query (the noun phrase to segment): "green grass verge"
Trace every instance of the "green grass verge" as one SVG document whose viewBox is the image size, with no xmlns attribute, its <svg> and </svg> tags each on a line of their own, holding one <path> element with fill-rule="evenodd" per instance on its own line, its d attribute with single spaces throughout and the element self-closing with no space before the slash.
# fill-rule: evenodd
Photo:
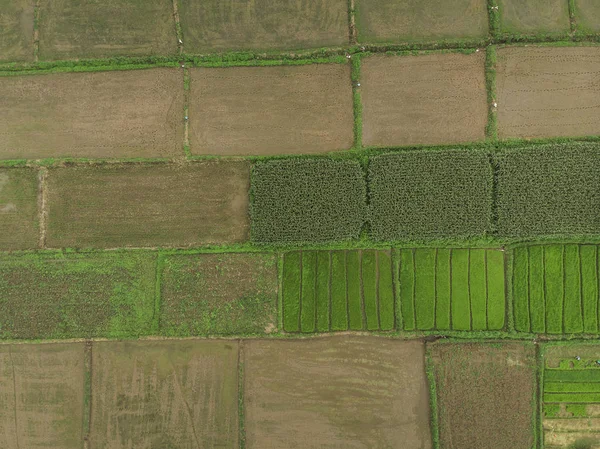
<svg viewBox="0 0 600 449">
<path fill-rule="evenodd" d="M 435 366 L 432 357 L 430 345 L 426 345 L 425 363 L 426 375 L 429 388 L 429 396 L 430 412 L 431 416 L 430 420 L 430 424 L 432 443 L 432 449 L 440 449 L 439 430 L 439 424 L 436 381 L 435 374 Z"/>
<path fill-rule="evenodd" d="M 488 121 L 485 132 L 487 140 L 493 142 L 498 140 L 497 108 L 493 105 L 496 103 L 496 69 L 497 61 L 496 46 L 491 45 L 486 48 L 485 73 L 487 98 L 488 102 Z M 490 12 L 490 16 L 498 14 L 495 10 Z"/>
</svg>

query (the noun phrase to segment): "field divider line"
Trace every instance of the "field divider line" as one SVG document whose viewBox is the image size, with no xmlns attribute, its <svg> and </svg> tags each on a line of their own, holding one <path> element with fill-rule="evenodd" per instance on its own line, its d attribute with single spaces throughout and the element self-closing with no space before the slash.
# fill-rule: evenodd
<svg viewBox="0 0 600 449">
<path fill-rule="evenodd" d="M 11 367 L 12 374 L 13 394 L 13 409 L 15 429 L 15 438 L 16 448 L 20 449 L 19 443 L 18 420 L 17 394 L 16 381 L 16 374 L 15 370 L 13 357 L 12 352 L 12 345 L 8 345 L 8 350 Z"/>
<path fill-rule="evenodd" d="M 238 342 L 238 394 L 238 440 L 239 449 L 245 449 L 246 445 L 245 420 L 245 407 L 244 394 L 245 380 L 244 347 L 244 340 L 240 339 Z"/>
<path fill-rule="evenodd" d="M 83 394 L 84 398 L 83 409 L 82 431 L 83 439 L 83 449 L 89 449 L 90 445 L 89 439 L 90 437 L 92 421 L 92 386 L 93 368 L 92 370 L 93 362 L 93 342 L 90 340 L 86 340 L 84 348 L 84 362 L 83 366 L 84 372 L 84 384 L 83 386 L 84 390 Z"/>
<path fill-rule="evenodd" d="M 576 7 L 576 0 L 568 0 L 568 6 L 569 18 L 570 26 L 571 38 L 575 37 L 574 36 L 577 32 L 577 25 L 575 13 Z"/>
<path fill-rule="evenodd" d="M 39 25 L 41 4 L 41 0 L 36 0 L 34 7 L 34 15 L 33 38 L 33 54 L 34 62 L 39 62 Z"/>
<path fill-rule="evenodd" d="M 173 15 L 175 27 L 176 37 L 178 42 L 177 43 L 178 50 L 180 55 L 183 54 L 183 37 L 180 20 L 179 9 L 178 4 L 178 0 L 172 0 L 173 6 Z"/>
<path fill-rule="evenodd" d="M 48 184 L 47 180 L 48 176 L 48 169 L 45 167 L 40 167 L 38 174 L 38 214 L 39 226 L 39 248 L 44 249 L 46 248 L 47 229 L 48 213 L 47 207 L 48 199 Z"/>
<path fill-rule="evenodd" d="M 348 0 L 348 12 L 349 34 L 349 45 L 357 45 L 357 36 L 356 21 L 355 14 L 356 4 L 356 0 Z"/>
<path fill-rule="evenodd" d="M 192 156 L 190 148 L 189 133 L 189 110 L 191 90 L 191 75 L 188 67 L 184 67 L 183 72 L 183 76 L 184 110 L 184 124 L 183 147 L 185 157 L 189 158 Z"/>
</svg>

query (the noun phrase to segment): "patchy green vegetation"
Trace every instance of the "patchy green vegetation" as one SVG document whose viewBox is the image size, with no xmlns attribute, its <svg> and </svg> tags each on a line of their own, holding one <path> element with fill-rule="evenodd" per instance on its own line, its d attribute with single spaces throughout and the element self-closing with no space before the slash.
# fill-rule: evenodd
<svg viewBox="0 0 600 449">
<path fill-rule="evenodd" d="M 497 0 L 500 17 L 500 31 L 501 35 L 532 35 L 541 39 L 548 35 L 556 34 L 566 36 L 570 29 L 568 1 L 562 0 Z"/>
<path fill-rule="evenodd" d="M 38 170 L 26 168 L 9 168 L 0 170 L 0 250 L 30 249 L 38 247 L 39 234 L 38 195 Z"/>
<path fill-rule="evenodd" d="M 33 42 L 32 40 L 34 24 L 34 0 L 0 0 L 0 61 L 32 61 L 34 55 Z"/>
</svg>

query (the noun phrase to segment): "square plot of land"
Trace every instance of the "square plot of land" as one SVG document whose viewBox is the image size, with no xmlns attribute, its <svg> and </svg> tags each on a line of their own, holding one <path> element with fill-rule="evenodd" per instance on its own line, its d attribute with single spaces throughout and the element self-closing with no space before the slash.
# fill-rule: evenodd
<svg viewBox="0 0 600 449">
<path fill-rule="evenodd" d="M 425 144 L 446 144 L 484 140 L 487 121 L 487 100 L 484 65 L 485 56 L 482 52 L 469 55 L 459 54 L 437 54 L 414 56 L 373 56 L 362 59 L 361 90 L 363 108 L 363 144 L 367 146 L 395 146 Z"/>
<path fill-rule="evenodd" d="M 575 0 L 575 16 L 577 31 L 588 33 L 596 33 L 600 32 L 600 3 L 596 0 Z"/>
<path fill-rule="evenodd" d="M 480 38 L 488 37 L 488 28 L 487 0 L 404 0 L 400 1 L 380 0 L 359 0 L 357 7 L 357 26 L 359 42 L 403 42 L 425 40 Z"/>
<path fill-rule="evenodd" d="M 521 34 L 560 33 L 565 34 L 569 32 L 570 28 L 568 1 L 562 0 L 497 0 L 500 16 L 500 32 L 508 34 Z"/>
<path fill-rule="evenodd" d="M 35 0 L 0 0 L 0 61 L 32 61 L 34 55 L 33 44 L 34 12 Z"/>
<path fill-rule="evenodd" d="M 5 449 L 38 449 L 46 448 L 81 449 L 83 438 L 84 390 L 84 344 L 21 344 L 19 345 L 0 345 L 0 426 L 0 446 Z"/>
<path fill-rule="evenodd" d="M 38 174 L 37 170 L 26 168 L 7 168 L 0 171 L 0 250 L 29 249 L 37 247 L 39 238 L 38 219 Z"/>
<path fill-rule="evenodd" d="M 598 117 L 600 109 L 600 89 L 597 78 L 600 74 L 600 47 L 514 47 L 498 49 L 497 78 L 498 132 L 499 138 L 537 138 L 571 136 L 583 136 L 600 134 L 600 121 Z"/>
<path fill-rule="evenodd" d="M 177 41 L 172 2 L 166 0 L 53 0 L 41 2 L 39 23 L 40 33 L 40 56 L 43 60 L 106 57 L 117 56 L 158 55 L 174 54 L 177 50 Z"/>
<path fill-rule="evenodd" d="M 349 64 L 314 65 L 301 66 L 213 68 L 191 69 L 190 128 L 191 153 L 198 154 L 229 155 L 262 155 L 319 153 L 350 148 L 353 143 L 353 104 Z"/>
<path fill-rule="evenodd" d="M 180 70 L 161 68 L 157 69 L 85 73 L 68 73 L 2 78 L 0 85 L 0 135 L 4 136 L 0 141 L 0 159 L 36 159 L 57 157 L 109 158 L 114 157 L 168 157 L 183 154 L 183 77 Z"/>
<path fill-rule="evenodd" d="M 240 161 L 183 164 L 134 164 L 72 167 L 51 169 L 48 178 L 48 223 L 47 246 L 54 247 L 187 246 L 211 243 L 241 242 L 247 239 L 249 228 L 248 205 L 249 163 Z"/>
<path fill-rule="evenodd" d="M 348 2 L 344 0 L 255 0 L 251 2 L 235 0 L 182 0 L 178 3 L 186 52 L 204 53 L 208 51 L 261 50 L 279 49 L 284 50 L 347 45 L 349 36 L 348 21 Z"/>
<path fill-rule="evenodd" d="M 222 341 L 107 342 L 95 343 L 92 349 L 92 392 L 90 446 L 94 448 L 129 449 L 133 447 L 146 449 L 163 448 L 234 449 L 238 447 L 238 341 Z"/>
<path fill-rule="evenodd" d="M 362 449 L 381 448 L 426 449 L 431 448 L 429 421 L 429 400 L 424 367 L 424 348 L 422 343 L 393 340 L 383 338 L 342 336 L 307 340 L 252 340 L 244 343 L 244 383 L 246 447 L 250 449 L 279 449 L 284 448 L 323 449 Z"/>
</svg>

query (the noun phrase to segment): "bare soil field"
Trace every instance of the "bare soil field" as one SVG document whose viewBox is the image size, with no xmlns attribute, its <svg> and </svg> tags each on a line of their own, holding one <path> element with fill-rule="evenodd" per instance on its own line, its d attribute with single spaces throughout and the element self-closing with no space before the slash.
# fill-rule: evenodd
<svg viewBox="0 0 600 449">
<path fill-rule="evenodd" d="M 347 449 L 396 448 L 401 443 L 403 449 L 431 449 L 429 421 L 428 391 L 425 378 L 423 344 L 415 341 L 409 342 L 373 337 L 339 336 L 306 340 L 252 340 L 244 342 L 244 381 L 246 448 L 251 449 L 279 449 L 283 448 L 324 449 Z"/>
<path fill-rule="evenodd" d="M 415 56 L 373 56 L 362 59 L 361 97 L 363 104 L 363 143 L 367 146 L 384 146 L 426 144 L 444 144 L 484 140 L 487 121 L 487 99 L 485 87 L 484 52 L 469 55 L 459 54 L 435 54 Z"/>
<path fill-rule="evenodd" d="M 349 39 L 347 0 L 280 0 L 276 2 L 269 0 L 257 0 L 250 2 L 240 2 L 236 0 L 180 0 L 179 5 L 184 44 L 186 52 L 197 53 L 251 49 L 256 50 L 265 50 L 276 49 L 287 50 L 346 45 Z"/>
<path fill-rule="evenodd" d="M 83 344 L 44 344 L 42 345 L 0 345 L 0 446 L 4 449 L 37 449 L 45 448 L 82 449 L 82 438 L 84 375 L 84 351 Z"/>
<path fill-rule="evenodd" d="M 92 389 L 90 447 L 96 449 L 104 448 L 117 449 L 154 449 L 165 448 L 233 449 L 238 447 L 238 343 L 234 341 L 172 341 L 146 342 L 103 342 L 95 343 L 92 350 Z"/>
<path fill-rule="evenodd" d="M 313 65 L 269 67 L 201 68 L 191 69 L 190 128 L 191 152 L 197 154 L 236 155 L 263 155 L 320 153 L 351 148 L 353 141 L 353 111 L 350 67 L 346 64 Z"/>
<path fill-rule="evenodd" d="M 37 247 L 39 238 L 38 225 L 38 174 L 36 170 L 25 168 L 8 168 L 0 170 L 0 250 L 29 249 Z"/>
<path fill-rule="evenodd" d="M 34 10 L 35 0 L 0 0 L 0 61 L 32 61 L 34 54 L 33 46 Z"/>
<path fill-rule="evenodd" d="M 464 38 L 485 38 L 488 33 L 488 27 L 487 4 L 485 0 L 446 0 L 442 3 L 438 0 L 406 0 L 400 1 L 378 0 L 357 0 L 357 22 L 359 42 L 405 42 L 423 40 L 434 40 Z"/>
<path fill-rule="evenodd" d="M 510 34 L 564 33 L 568 33 L 570 29 L 568 2 L 561 0 L 497 0 L 500 14 L 500 32 Z"/>
<path fill-rule="evenodd" d="M 248 215 L 249 163 L 240 161 L 212 162 L 173 164 L 115 164 L 53 168 L 49 170 L 48 185 L 48 223 L 47 246 L 52 247 L 84 247 L 109 248 L 127 246 L 197 246 L 201 244 L 242 242 L 247 239 L 249 230 Z"/>
<path fill-rule="evenodd" d="M 156 69 L 85 73 L 64 73 L 33 76 L 19 76 L 3 77 L 0 84 L 0 159 L 37 159 L 55 157 L 109 158 L 114 157 L 169 157 L 183 154 L 183 76 L 181 70 L 160 68 Z"/>
<path fill-rule="evenodd" d="M 54 0 L 40 2 L 40 56 L 43 60 L 106 57 L 115 56 L 160 55 L 175 53 L 177 49 L 177 40 L 173 15 L 173 7 L 171 1 L 157 0 L 101 0 Z"/>
<path fill-rule="evenodd" d="M 596 33 L 600 32 L 600 3 L 596 0 L 576 0 L 575 5 L 575 17 L 578 31 L 589 33 Z"/>
<path fill-rule="evenodd" d="M 463 343 L 457 344 L 439 343 L 431 346 L 436 383 L 440 437 L 440 447 L 446 449 L 529 449 L 534 444 L 533 427 L 535 408 L 533 396 L 536 386 L 535 374 L 536 370 L 535 352 L 533 344 L 510 343 Z"/>
<path fill-rule="evenodd" d="M 277 308 L 278 274 L 275 254 L 249 253 L 225 253 L 223 254 L 206 254 L 166 256 L 163 262 L 161 289 L 161 310 L 160 331 L 162 335 L 173 335 L 182 336 L 216 334 L 241 334 L 271 332 L 277 329 Z"/>
<path fill-rule="evenodd" d="M 500 138 L 532 138 L 593 135 L 600 134 L 600 122 L 597 117 L 600 107 L 600 86 L 597 80 L 600 73 L 600 47 L 508 47 L 499 49 L 497 66 L 498 118 L 498 134 Z"/>
</svg>

